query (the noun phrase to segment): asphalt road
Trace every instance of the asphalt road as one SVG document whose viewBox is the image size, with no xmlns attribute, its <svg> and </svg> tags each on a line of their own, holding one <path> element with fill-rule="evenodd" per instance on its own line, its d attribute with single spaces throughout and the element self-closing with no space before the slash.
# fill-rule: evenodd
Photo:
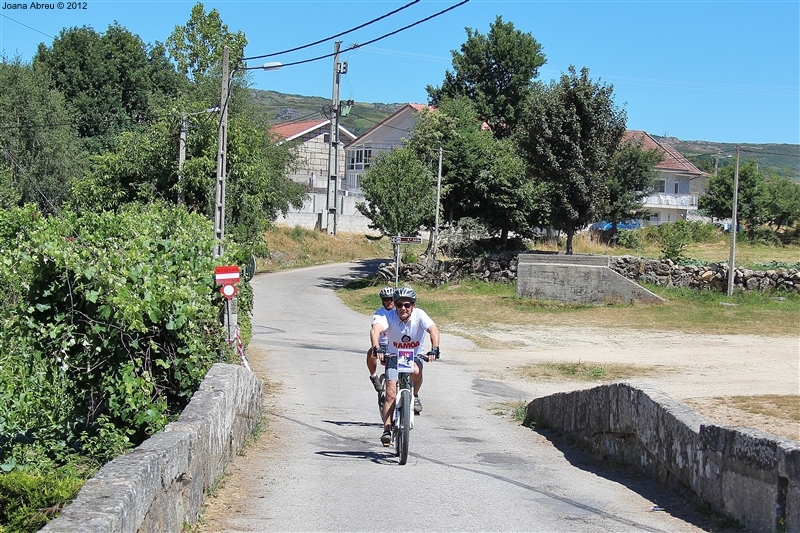
<svg viewBox="0 0 800 533">
<path fill-rule="evenodd" d="M 459 352 L 470 349 L 470 341 L 444 334 L 441 343 L 442 361 L 425 365 L 425 381 L 420 395 L 424 408 L 411 433 L 409 464 L 400 467 L 392 449 L 380 446 L 381 429 L 375 396 L 364 363 L 370 319 L 343 306 L 332 290 L 367 271 L 364 264 L 325 266 L 260 275 L 253 280 L 255 303 L 251 362 L 255 370 L 271 384 L 267 402 L 269 427 L 256 445 L 236 459 L 222 488 L 209 501 L 202 531 L 697 531 L 707 525 L 695 509 L 672 493 L 641 477 L 592 460 L 550 433 L 531 430 L 491 411 L 497 403 L 526 399 L 524 393 L 505 384 L 472 376 L 459 361 Z"/>
</svg>

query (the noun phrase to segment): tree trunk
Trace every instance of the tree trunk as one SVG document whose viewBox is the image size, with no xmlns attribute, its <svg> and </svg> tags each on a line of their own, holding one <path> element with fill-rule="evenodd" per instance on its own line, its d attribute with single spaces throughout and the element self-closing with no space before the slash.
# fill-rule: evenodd
<svg viewBox="0 0 800 533">
<path fill-rule="evenodd" d="M 508 234 L 509 233 L 507 228 L 503 228 L 501 231 L 501 241 L 504 252 L 507 248 Z"/>
<path fill-rule="evenodd" d="M 574 229 L 568 229 L 567 232 L 566 251 L 566 255 L 573 255 L 573 238 L 575 231 Z"/>
</svg>

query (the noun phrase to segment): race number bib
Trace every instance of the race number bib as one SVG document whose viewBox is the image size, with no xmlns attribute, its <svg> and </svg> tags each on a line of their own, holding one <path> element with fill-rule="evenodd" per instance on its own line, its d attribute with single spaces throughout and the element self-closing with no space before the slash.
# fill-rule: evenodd
<svg viewBox="0 0 800 533">
<path fill-rule="evenodd" d="M 414 350 L 400 350 L 398 353 L 398 358 L 397 367 L 398 373 L 413 373 L 414 355 Z"/>
</svg>

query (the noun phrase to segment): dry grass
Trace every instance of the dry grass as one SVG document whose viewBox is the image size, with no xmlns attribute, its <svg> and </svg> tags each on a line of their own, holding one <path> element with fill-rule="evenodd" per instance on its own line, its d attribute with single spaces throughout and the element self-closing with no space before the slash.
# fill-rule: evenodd
<svg viewBox="0 0 800 533">
<path fill-rule="evenodd" d="M 361 234 L 343 233 L 336 235 L 329 235 L 315 231 L 303 229 L 299 227 L 275 226 L 264 234 L 271 258 L 259 259 L 257 265 L 258 272 L 268 272 L 288 268 L 311 266 L 317 264 L 347 262 L 362 259 L 392 257 L 392 247 L 387 238 Z"/>
<path fill-rule="evenodd" d="M 751 244 L 737 240 L 736 253 L 736 264 L 751 267 L 760 263 L 779 262 L 792 264 L 800 261 L 800 246 L 771 246 L 760 244 Z M 661 246 L 657 243 L 645 243 L 643 250 L 633 250 L 619 246 L 609 246 L 593 239 L 590 233 L 581 233 L 574 237 L 573 248 L 576 253 L 587 253 L 605 255 L 630 255 L 657 258 L 661 256 Z M 687 244 L 684 251 L 685 256 L 693 259 L 711 262 L 728 262 L 730 250 L 730 239 L 727 235 L 714 242 Z M 563 251 L 554 239 L 536 244 L 535 248 L 539 250 L 552 251 Z"/>
<path fill-rule="evenodd" d="M 794 440 L 800 440 L 800 395 L 761 395 L 759 396 L 736 396 L 730 397 L 696 398 L 686 400 L 687 404 L 716 423 L 724 425 L 754 427 Z"/>
<path fill-rule="evenodd" d="M 584 381 L 618 381 L 625 380 L 635 377 L 652 376 L 664 370 L 651 367 L 627 364 L 582 362 L 548 362 L 523 366 L 517 369 L 518 374 L 527 379 L 553 381 L 557 380 Z"/>
</svg>

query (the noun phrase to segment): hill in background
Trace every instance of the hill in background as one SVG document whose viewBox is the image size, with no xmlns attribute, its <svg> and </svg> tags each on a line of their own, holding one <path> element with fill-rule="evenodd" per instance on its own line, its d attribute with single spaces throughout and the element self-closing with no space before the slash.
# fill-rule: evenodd
<svg viewBox="0 0 800 533">
<path fill-rule="evenodd" d="M 739 144 L 741 162 L 751 159 L 757 160 L 759 168 L 771 172 L 787 177 L 800 183 L 800 145 L 794 144 L 746 144 Z M 737 145 L 730 143 L 719 143 L 707 141 L 685 141 L 672 137 L 652 136 L 657 139 L 670 145 L 701 169 L 712 174 L 717 159 L 720 167 L 735 164 L 736 150 Z"/>
<path fill-rule="evenodd" d="M 251 94 L 256 105 L 264 114 L 272 124 L 313 119 L 317 118 L 321 120 L 329 116 L 331 99 L 323 97 L 313 97 L 252 89 Z M 800 183 L 800 144 L 741 144 L 741 160 L 757 159 L 760 168 L 788 177 Z M 652 136 L 670 145 L 704 171 L 712 173 L 717 159 L 720 167 L 735 163 L 736 144 L 705 141 L 685 141 L 672 137 Z M 362 134 L 407 103 L 367 103 L 355 102 L 349 115 L 340 119 L 340 123 L 347 129 L 356 135 Z"/>
<path fill-rule="evenodd" d="M 318 119 L 322 120 L 329 118 L 331 102 L 330 98 L 301 96 L 262 90 L 251 90 L 251 95 L 255 104 L 268 118 L 271 124 Z M 399 103 L 386 104 L 380 103 L 367 103 L 355 102 L 349 115 L 340 118 L 340 124 L 355 135 L 360 135 L 384 119 L 406 103 Z"/>
</svg>

